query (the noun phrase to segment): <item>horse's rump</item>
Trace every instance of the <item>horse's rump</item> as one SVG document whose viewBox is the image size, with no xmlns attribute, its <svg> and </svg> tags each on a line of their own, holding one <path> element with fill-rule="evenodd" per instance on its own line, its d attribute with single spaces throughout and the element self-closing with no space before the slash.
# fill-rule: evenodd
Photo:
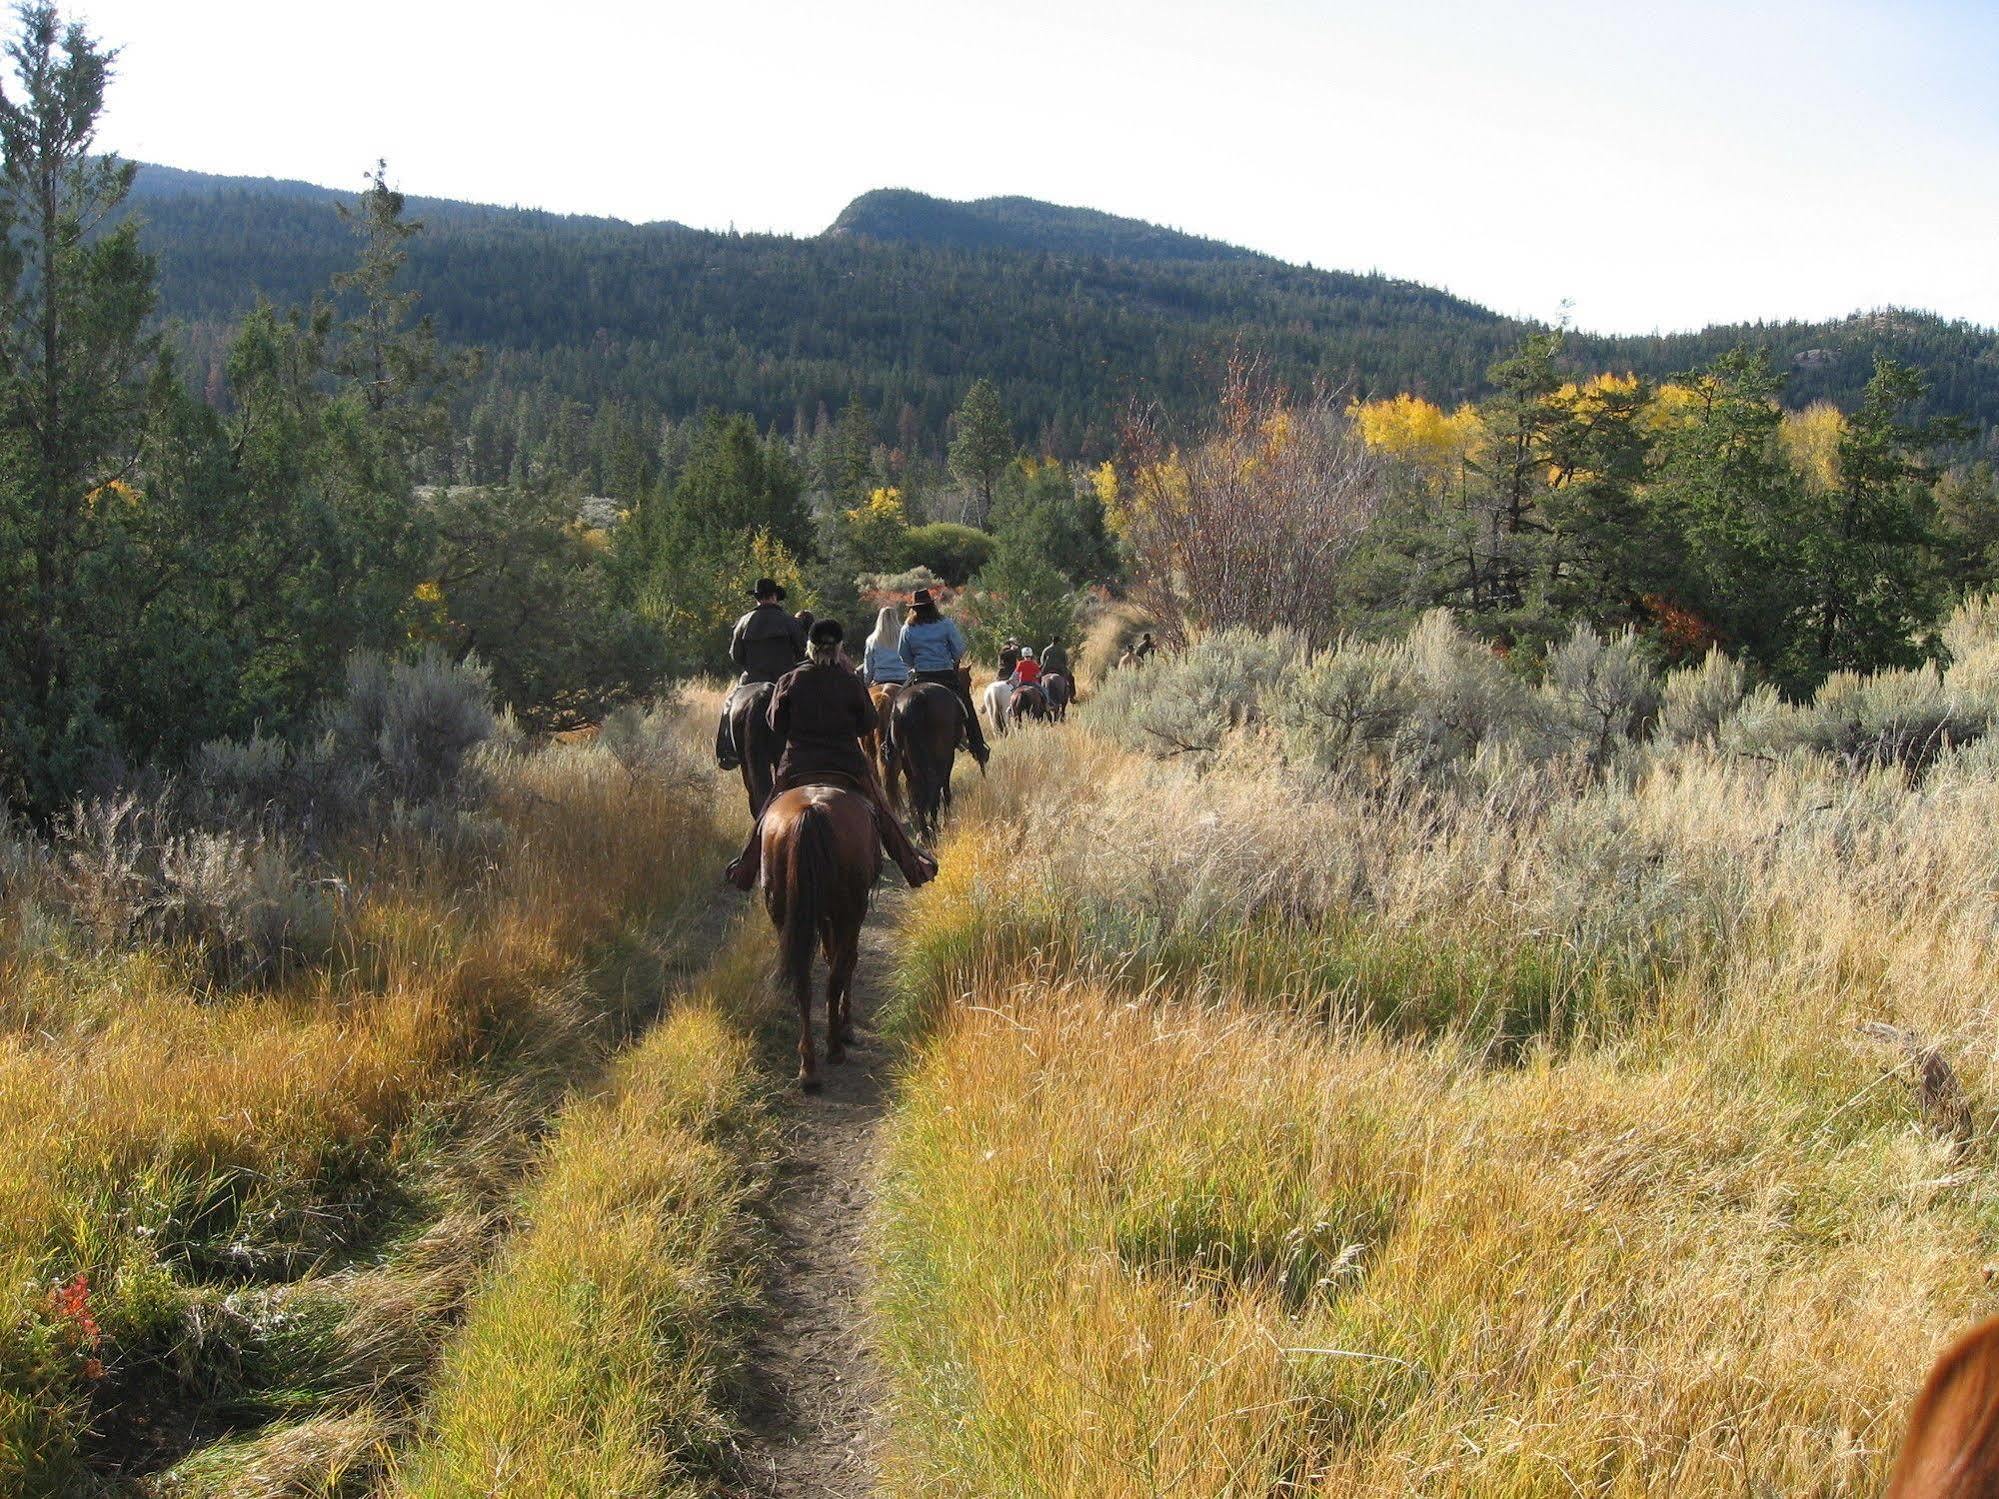
<svg viewBox="0 0 1999 1499">
<path fill-rule="evenodd" d="M 1013 696 L 1013 689 L 1005 679 L 996 679 L 985 688 L 982 694 L 982 704 L 996 732 L 1002 734 L 1006 731 L 1009 712 Z"/>
<path fill-rule="evenodd" d="M 959 740 L 965 732 L 964 711 L 957 696 L 939 683 L 915 683 L 899 694 L 893 707 L 891 736 L 893 753 L 908 784 L 911 802 L 921 829 L 934 834 L 942 805 L 948 800 L 952 768 Z"/>
<path fill-rule="evenodd" d="M 781 969 L 792 989 L 799 1011 L 800 1080 L 816 1087 L 817 1059 L 810 1035 L 811 980 L 815 946 L 823 949 L 830 968 L 827 1001 L 828 1057 L 838 1061 L 847 1028 L 859 934 L 881 864 L 881 848 L 872 806 L 862 794 L 839 787 L 813 784 L 781 792 L 768 805 L 761 828 L 765 907 L 779 933 Z"/>
<path fill-rule="evenodd" d="M 1067 710 L 1074 700 L 1074 684 L 1066 674 L 1059 672 L 1044 673 L 1042 684 L 1050 713 L 1058 720 L 1064 718 Z"/>
<path fill-rule="evenodd" d="M 1999 1318 L 1993 1318 L 1973 1329 L 1939 1357 L 1913 1409 L 1902 1452 L 1890 1481 L 1886 1499 L 1967 1499 L 1999 1493 Z"/>
</svg>

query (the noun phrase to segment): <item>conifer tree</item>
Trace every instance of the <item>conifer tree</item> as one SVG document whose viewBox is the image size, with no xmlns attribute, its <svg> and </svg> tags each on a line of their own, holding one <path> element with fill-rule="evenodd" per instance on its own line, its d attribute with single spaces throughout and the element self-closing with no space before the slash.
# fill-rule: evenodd
<svg viewBox="0 0 1999 1499">
<path fill-rule="evenodd" d="M 5 49 L 14 77 L 0 95 L 0 437 L 0 756 L 9 802 L 47 810 L 92 760 L 113 752 L 115 737 L 95 686 L 113 634 L 126 618 L 134 474 L 143 430 L 147 373 L 157 358 L 157 341 L 143 330 L 153 304 L 153 271 L 131 220 L 112 222 L 133 181 L 134 167 L 95 150 L 97 124 L 115 55 L 47 4 L 19 11 L 19 31 Z"/>
<path fill-rule="evenodd" d="M 955 415 L 956 434 L 949 448 L 949 463 L 954 474 L 973 489 L 978 513 L 970 519 L 973 524 L 984 526 L 992 513 L 995 485 L 1016 452 L 1011 426 L 993 382 L 982 378 L 973 384 Z"/>
</svg>

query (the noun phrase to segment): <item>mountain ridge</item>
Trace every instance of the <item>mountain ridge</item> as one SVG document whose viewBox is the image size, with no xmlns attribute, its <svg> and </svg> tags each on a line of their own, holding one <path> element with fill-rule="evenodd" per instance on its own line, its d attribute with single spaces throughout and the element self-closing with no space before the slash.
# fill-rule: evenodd
<svg viewBox="0 0 1999 1499">
<path fill-rule="evenodd" d="M 1405 389 L 1448 403 L 1482 394 L 1486 369 L 1533 327 L 1436 288 L 1383 276 L 1305 267 L 1137 220 L 1015 196 L 954 203 L 903 188 L 861 194 L 818 236 L 735 233 L 417 196 L 407 204 L 430 230 L 410 243 L 409 279 L 447 344 L 485 347 L 488 369 L 471 403 L 533 389 L 541 400 L 624 404 L 650 420 L 718 405 L 791 426 L 859 398 L 876 416 L 880 433 L 936 451 L 963 391 L 981 374 L 997 380 L 1024 435 L 1062 456 L 1099 456 L 1110 448 L 1122 409 L 1138 398 L 1190 414 L 1211 397 L 1213 373 L 1235 347 L 1250 347 L 1293 385 L 1330 384 L 1367 397 Z M 190 354 L 215 366 L 230 323 L 262 296 L 282 304 L 308 301 L 354 258 L 353 236 L 333 207 L 349 194 L 293 180 L 224 177 L 141 164 L 131 202 L 160 265 L 160 315 L 183 325 Z M 1825 322 L 1719 325 L 1691 333 L 1626 336 L 1570 333 L 1566 361 L 1576 369 L 1625 369 L 1656 377 L 1687 369 L 1740 342 L 1763 343 L 1792 374 L 1787 401 L 1855 400 L 1879 349 L 1922 367 L 1934 385 L 1928 408 L 1999 425 L 1999 334 L 1931 314 L 1885 308 Z"/>
</svg>

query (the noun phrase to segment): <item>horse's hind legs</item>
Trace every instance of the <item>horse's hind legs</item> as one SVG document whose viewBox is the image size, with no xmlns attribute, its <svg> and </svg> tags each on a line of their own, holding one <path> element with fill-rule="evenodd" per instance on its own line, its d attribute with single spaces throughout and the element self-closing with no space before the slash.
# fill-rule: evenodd
<svg viewBox="0 0 1999 1499">
<path fill-rule="evenodd" d="M 805 1091 L 817 1091 L 821 1085 L 818 1062 L 811 1029 L 813 989 L 809 962 L 804 974 L 795 981 L 795 988 L 799 1019 L 798 1044 L 799 1068 L 797 1078 L 800 1088 Z M 829 1060 L 839 1060 L 829 1048 Z"/>
<path fill-rule="evenodd" d="M 842 1062 L 845 1057 L 845 1046 L 853 1041 L 852 1004 L 852 985 L 858 959 L 858 941 L 849 939 L 838 952 L 829 952 L 829 971 L 826 1002 L 828 1033 L 827 1059 L 831 1062 Z"/>
</svg>

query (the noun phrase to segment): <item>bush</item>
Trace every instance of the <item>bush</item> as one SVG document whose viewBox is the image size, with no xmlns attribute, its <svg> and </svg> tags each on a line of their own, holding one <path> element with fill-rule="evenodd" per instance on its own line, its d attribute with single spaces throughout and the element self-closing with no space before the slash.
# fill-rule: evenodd
<svg viewBox="0 0 1999 1499">
<path fill-rule="evenodd" d="M 1599 767 L 1608 761 L 1617 744 L 1637 738 L 1658 707 L 1658 678 L 1643 657 L 1636 634 L 1628 630 L 1606 640 L 1586 625 L 1576 624 L 1567 640 L 1551 649 L 1546 659 L 1541 694 L 1551 726 L 1563 745 Z"/>
<path fill-rule="evenodd" d="M 191 946 L 206 957 L 212 980 L 226 984 L 275 977 L 299 965 L 322 961 L 333 947 L 337 924 L 332 881 L 307 879 L 282 840 L 223 831 L 199 831 L 168 839 L 159 852 L 154 932 L 161 940 Z"/>
<path fill-rule="evenodd" d="M 991 558 L 995 545 L 995 538 L 987 532 L 974 527 L 948 522 L 936 522 L 909 528 L 902 540 L 901 565 L 906 569 L 924 568 L 954 588 L 961 586 L 982 569 Z"/>
<path fill-rule="evenodd" d="M 398 661 L 377 653 L 358 653 L 349 661 L 346 695 L 329 717 L 333 751 L 342 759 L 370 768 L 396 797 L 417 800 L 434 798 L 453 786 L 469 752 L 494 734 L 498 726 L 492 706 L 489 675 L 477 660 L 453 661 L 434 648 L 426 648 L 414 661 Z"/>
<path fill-rule="evenodd" d="M 1698 667 L 1680 667 L 1666 674 L 1661 695 L 1660 728 L 1665 739 L 1674 744 L 1720 744 L 1724 727 L 1741 707 L 1746 691 L 1746 673 L 1743 666 L 1713 646 Z"/>
<path fill-rule="evenodd" d="M 320 959 L 332 948 L 337 922 L 333 880 L 307 878 L 287 843 L 276 837 L 230 830 L 174 831 L 165 805 L 129 794 L 75 806 L 59 829 L 52 867 L 54 891 L 69 919 L 106 947 L 151 941 L 193 950 L 202 957 L 213 982 L 228 984 L 277 976 L 295 964 Z"/>
<path fill-rule="evenodd" d="M 1401 645 L 1404 664 L 1415 686 L 1417 705 L 1404 740 L 1416 769 L 1426 771 L 1449 764 L 1469 763 L 1488 742 L 1524 740 L 1536 718 L 1525 689 L 1488 647 L 1463 634 L 1448 610 L 1437 609 L 1422 616 Z"/>
<path fill-rule="evenodd" d="M 603 724 L 594 745 L 612 757 L 634 780 L 652 780 L 674 787 L 695 785 L 707 772 L 707 767 L 695 759 L 677 730 L 679 705 L 675 699 L 660 699 L 644 706 L 626 705 L 610 715 Z"/>
<path fill-rule="evenodd" d="M 1282 683 L 1306 658 L 1304 637 L 1286 629 L 1265 634 L 1233 628 L 1215 634 L 1174 655 L 1156 661 L 1145 670 L 1112 673 L 1093 702 L 1092 719 L 1128 746 L 1161 756 L 1214 754 L 1230 731 L 1262 722 L 1280 697 Z"/>
<path fill-rule="evenodd" d="M 1336 649 L 1319 654 L 1287 684 L 1280 711 L 1292 758 L 1319 771 L 1331 771 L 1353 759 L 1377 752 L 1393 752 L 1417 708 L 1420 690 L 1401 648 L 1345 640 Z"/>
<path fill-rule="evenodd" d="M 1911 669 L 1890 669 L 1872 673 L 1836 672 L 1821 686 L 1803 720 L 1804 742 L 1810 747 L 1839 757 L 1854 765 L 1899 764 L 1913 772 L 1924 768 L 1948 747 L 1972 742 L 1985 732 L 1990 716 L 1979 701 L 1961 702 L 1948 690 L 1942 673 L 1932 665 Z"/>
</svg>

